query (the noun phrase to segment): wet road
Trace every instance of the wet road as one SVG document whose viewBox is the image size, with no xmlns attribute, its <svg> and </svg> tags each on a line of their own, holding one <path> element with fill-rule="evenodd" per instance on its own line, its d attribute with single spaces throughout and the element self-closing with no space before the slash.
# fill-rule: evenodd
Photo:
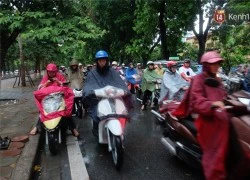
<svg viewBox="0 0 250 180">
<path fill-rule="evenodd" d="M 121 171 L 116 170 L 113 165 L 111 153 L 108 152 L 108 147 L 104 145 L 99 145 L 92 133 L 91 120 L 87 117 L 82 119 L 74 118 L 74 119 L 78 124 L 78 128 L 82 136 L 83 140 L 79 141 L 79 144 L 88 173 L 91 180 L 108 180 L 112 179 L 121 180 L 163 180 L 167 179 L 184 180 L 189 179 L 196 180 L 203 179 L 200 173 L 190 168 L 184 163 L 170 154 L 163 146 L 160 142 L 162 131 L 162 127 L 156 123 L 155 117 L 151 114 L 150 109 L 146 111 L 140 111 L 139 102 L 136 102 L 135 109 L 131 115 L 132 119 L 127 125 L 125 130 L 124 153 L 124 162 Z M 38 171 L 33 179 L 55 179 L 70 180 L 70 168 L 66 144 L 61 145 L 60 152 L 57 156 L 51 156 L 48 152 L 48 148 L 41 146 L 41 156 L 38 164 L 41 165 L 41 172 Z"/>
<path fill-rule="evenodd" d="M 124 163 L 120 172 L 116 171 L 113 165 L 111 153 L 108 152 L 108 147 L 104 145 L 98 145 L 96 140 L 92 134 L 91 129 L 91 124 L 89 118 L 84 119 L 80 127 L 80 131 L 84 138 L 84 143 L 80 146 L 84 155 L 84 160 L 91 180 L 116 179 L 142 180 L 185 179 L 202 179 L 200 174 L 193 170 L 188 168 L 188 166 L 178 159 L 172 156 L 168 153 L 160 142 L 162 131 L 162 127 L 155 122 L 155 117 L 151 115 L 150 110 L 145 111 L 141 111 L 138 102 L 136 102 L 135 109 L 131 114 L 132 120 L 126 125 L 124 148 Z"/>
</svg>

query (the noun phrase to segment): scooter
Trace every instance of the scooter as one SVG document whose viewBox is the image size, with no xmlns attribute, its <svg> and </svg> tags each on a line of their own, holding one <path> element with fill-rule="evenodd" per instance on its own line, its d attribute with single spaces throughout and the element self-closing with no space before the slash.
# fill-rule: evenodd
<svg viewBox="0 0 250 180">
<path fill-rule="evenodd" d="M 94 90 L 95 97 L 100 98 L 97 107 L 97 115 L 100 120 L 98 124 L 98 138 L 99 144 L 108 144 L 108 152 L 112 152 L 112 156 L 115 167 L 117 170 L 121 169 L 123 162 L 123 149 L 124 131 L 125 125 L 128 118 L 128 112 L 121 98 L 123 96 L 127 93 L 122 89 L 117 88 L 112 86 L 107 86 L 100 89 Z"/>
<path fill-rule="evenodd" d="M 71 114 L 73 105 L 73 100 L 74 96 L 72 91 L 70 88 L 64 87 L 53 86 L 49 86 L 40 90 L 38 90 L 34 92 L 35 98 L 35 100 L 40 112 L 40 116 L 39 119 L 41 122 L 42 128 L 45 130 L 46 146 L 47 144 L 52 155 L 56 155 L 58 152 L 59 148 L 59 144 L 63 143 L 62 142 L 62 134 L 66 131 L 68 127 L 68 123 L 67 122 L 68 118 Z M 67 104 L 67 109 L 66 107 Z"/>
<path fill-rule="evenodd" d="M 197 140 L 197 131 L 193 121 L 197 118 L 197 114 L 193 114 L 183 119 L 179 119 L 171 114 L 167 106 L 172 107 L 176 102 L 172 101 L 167 104 L 165 108 L 160 109 L 159 117 L 163 118 L 162 114 L 164 114 L 166 122 L 166 126 L 164 130 L 163 136 L 161 139 L 161 141 L 164 146 L 172 155 L 176 156 L 185 162 L 192 167 L 195 168 L 201 169 L 201 161 L 202 151 L 199 144 Z M 244 91 L 240 91 L 228 96 L 229 97 L 225 100 L 226 108 L 229 113 L 233 113 L 234 116 L 231 120 L 232 126 L 238 138 L 237 145 L 232 145 L 240 151 L 243 158 L 246 162 L 250 163 L 250 118 L 250 94 Z M 232 134 L 230 138 L 233 138 Z"/>
<path fill-rule="evenodd" d="M 152 92 L 152 95 L 150 99 L 149 100 L 148 105 L 150 105 L 152 107 L 157 107 L 158 105 L 158 100 L 160 96 L 160 92 L 161 88 L 162 79 L 158 79 L 154 81 L 155 85 L 155 91 Z"/>
<path fill-rule="evenodd" d="M 83 110 L 82 95 L 82 89 L 73 89 L 74 97 L 74 106 L 73 110 L 75 113 L 77 117 L 81 119 L 83 116 Z"/>
<path fill-rule="evenodd" d="M 173 109 L 177 108 L 184 96 L 185 92 L 185 90 L 181 89 L 177 92 L 176 92 L 172 99 L 168 99 L 166 98 L 161 102 L 159 104 L 159 108 L 154 110 L 153 108 L 151 111 L 151 113 L 155 115 L 159 123 L 164 125 L 166 117 L 165 113 L 164 112 L 173 110 Z"/>
<path fill-rule="evenodd" d="M 139 85 L 141 80 L 141 77 L 139 75 L 135 74 L 133 75 L 132 76 L 134 80 L 134 83 L 128 82 L 130 81 L 127 82 L 128 86 L 128 88 L 132 94 L 137 94 L 137 90 L 139 89 Z"/>
</svg>

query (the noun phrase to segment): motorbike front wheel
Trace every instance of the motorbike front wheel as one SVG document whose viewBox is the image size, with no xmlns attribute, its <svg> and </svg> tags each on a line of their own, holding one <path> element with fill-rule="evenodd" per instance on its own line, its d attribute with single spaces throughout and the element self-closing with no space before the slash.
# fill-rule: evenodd
<svg viewBox="0 0 250 180">
<path fill-rule="evenodd" d="M 112 149 L 112 156 L 115 167 L 118 170 L 120 170 L 122 166 L 123 162 L 123 154 L 122 141 L 120 136 L 116 136 L 114 135 L 110 132 L 111 137 Z"/>
<path fill-rule="evenodd" d="M 49 151 L 50 151 L 52 155 L 56 155 L 58 153 L 59 147 L 59 139 L 58 134 L 59 136 L 58 132 L 59 133 L 58 131 L 53 131 L 55 132 L 47 132 L 48 138 L 48 143 Z"/>
<path fill-rule="evenodd" d="M 75 106 L 77 118 L 78 117 L 80 120 L 83 116 L 83 106 L 81 100 L 77 100 L 77 102 L 75 102 Z"/>
</svg>

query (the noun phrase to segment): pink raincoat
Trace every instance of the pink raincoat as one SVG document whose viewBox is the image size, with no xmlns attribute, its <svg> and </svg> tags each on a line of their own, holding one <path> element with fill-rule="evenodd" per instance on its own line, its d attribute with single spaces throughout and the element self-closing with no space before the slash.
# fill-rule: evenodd
<svg viewBox="0 0 250 180">
<path fill-rule="evenodd" d="M 49 87 L 46 87 L 36 91 L 33 93 L 35 97 L 35 102 L 38 108 L 41 115 L 40 120 L 41 118 L 41 122 L 43 122 L 47 120 L 50 120 L 54 118 L 61 117 L 70 117 L 72 112 L 74 100 L 74 95 L 72 89 L 68 87 L 51 86 L 47 86 Z M 55 92 L 59 92 L 63 93 L 63 97 L 65 102 L 65 109 L 60 111 L 56 111 L 48 114 L 46 115 L 44 112 L 44 108 L 42 102 L 44 98 L 48 95 L 52 93 L 57 93 Z"/>
<path fill-rule="evenodd" d="M 185 96 L 179 107 L 172 114 L 177 117 L 184 117 L 191 113 L 195 113 L 199 114 L 198 118 L 194 121 L 198 132 L 197 137 L 203 152 L 202 159 L 202 163 L 204 171 L 205 176 L 207 180 L 221 180 L 227 178 L 227 174 L 225 165 L 225 161 L 227 157 L 228 152 L 229 140 L 229 118 L 228 114 L 224 111 L 219 111 L 211 108 L 212 102 L 217 101 L 222 101 L 226 97 L 226 93 L 221 83 L 219 87 L 212 87 L 205 85 L 204 81 L 207 76 L 203 73 L 202 73 L 194 77 L 192 84 Z"/>
</svg>

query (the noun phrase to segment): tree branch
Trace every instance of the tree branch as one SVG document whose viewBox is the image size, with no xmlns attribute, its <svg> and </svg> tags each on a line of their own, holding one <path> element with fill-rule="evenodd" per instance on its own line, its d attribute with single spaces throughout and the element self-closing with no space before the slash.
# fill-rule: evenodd
<svg viewBox="0 0 250 180">
<path fill-rule="evenodd" d="M 211 25 L 210 27 L 213 16 L 210 16 L 208 20 L 208 22 L 206 28 L 204 32 L 204 40 L 206 41 L 208 33 L 208 32 L 211 27 Z"/>
<path fill-rule="evenodd" d="M 157 40 L 154 44 L 149 50 L 149 54 L 151 54 L 155 47 L 159 44 L 160 40 L 160 35 Z"/>
<path fill-rule="evenodd" d="M 199 35 L 193 26 L 192 30 L 196 37 L 198 38 Z"/>
</svg>

